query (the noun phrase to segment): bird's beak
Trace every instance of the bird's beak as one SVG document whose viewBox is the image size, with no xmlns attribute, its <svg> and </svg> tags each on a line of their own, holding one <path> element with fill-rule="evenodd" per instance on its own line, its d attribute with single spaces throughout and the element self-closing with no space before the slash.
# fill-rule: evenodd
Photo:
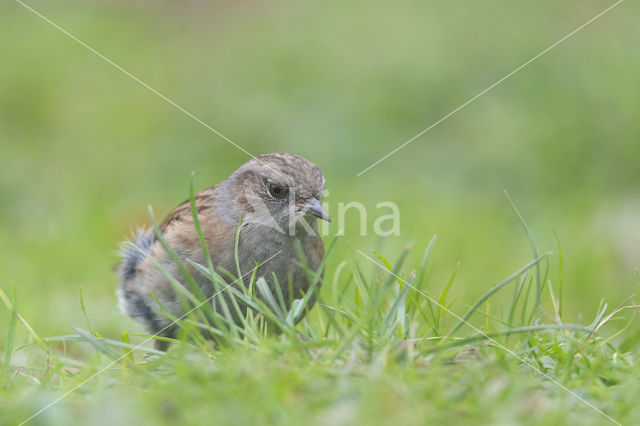
<svg viewBox="0 0 640 426">
<path fill-rule="evenodd" d="M 298 208 L 302 209 L 303 213 L 331 222 L 331 220 L 327 212 L 322 206 L 320 202 L 317 198 L 310 198 L 296 205 Z"/>
</svg>

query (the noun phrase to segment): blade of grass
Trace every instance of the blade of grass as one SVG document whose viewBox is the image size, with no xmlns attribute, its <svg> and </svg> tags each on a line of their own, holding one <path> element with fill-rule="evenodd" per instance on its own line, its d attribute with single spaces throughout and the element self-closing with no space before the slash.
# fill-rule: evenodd
<svg viewBox="0 0 640 426">
<path fill-rule="evenodd" d="M 440 318 L 443 312 L 443 308 L 446 304 L 446 299 L 449 292 L 454 282 L 457 275 L 458 269 L 459 271 L 460 262 L 457 262 L 454 271 L 447 284 L 443 290 L 440 297 L 438 302 L 439 304 L 437 309 L 436 314 L 433 318 L 434 329 L 437 335 L 439 335 L 438 328 L 439 328 Z"/>
<path fill-rule="evenodd" d="M 524 301 L 523 300 L 523 305 L 521 311 L 521 324 L 525 324 L 525 318 L 529 299 L 530 291 L 533 284 L 533 277 L 530 277 L 527 282 Z"/>
<path fill-rule="evenodd" d="M 463 317 L 461 321 L 447 334 L 447 337 L 451 337 L 457 330 L 465 324 L 471 316 L 486 300 L 520 275 L 539 263 L 543 259 L 547 257 L 547 253 L 533 260 L 512 274 L 496 285 L 481 297 Z"/>
<path fill-rule="evenodd" d="M 161 355 L 165 355 L 165 352 L 154 349 L 154 348 L 136 345 L 122 341 L 114 340 L 102 337 L 98 337 L 92 336 L 107 345 L 127 349 L 133 351 L 138 351 L 146 354 Z M 48 337 L 44 339 L 47 342 L 83 342 L 87 340 L 81 335 L 62 335 L 60 336 L 56 336 Z M 151 337 L 148 335 L 144 335 L 134 334 L 134 336 L 146 338 Z M 168 341 L 175 341 L 172 339 L 164 339 Z"/>
<path fill-rule="evenodd" d="M 555 298 L 551 281 L 549 280 L 548 282 L 549 292 L 554 312 L 554 322 L 558 323 L 562 323 L 561 322 L 559 315 L 558 305 Z"/>
<path fill-rule="evenodd" d="M 423 255 L 420 267 L 417 276 L 415 287 L 421 290 L 424 282 L 424 278 L 426 270 L 427 262 L 430 256 L 431 251 L 437 237 L 438 236 L 434 234 L 428 244 Z"/>
<path fill-rule="evenodd" d="M 235 235 L 234 248 L 234 257 L 237 270 L 238 278 L 240 282 L 242 287 L 245 288 L 244 282 L 242 278 L 242 274 L 240 266 L 239 253 L 239 244 L 240 234 L 242 223 L 242 217 L 240 217 L 237 226 Z"/>
<path fill-rule="evenodd" d="M 460 339 L 457 339 L 452 342 L 432 347 L 424 351 L 424 354 L 428 354 L 435 353 L 457 347 L 467 345 L 473 342 L 497 338 L 495 337 L 517 334 L 525 334 L 538 331 L 567 330 L 579 331 L 580 332 L 587 333 L 591 332 L 591 328 L 580 325 L 570 324 L 544 324 L 540 325 L 537 325 L 518 327 L 492 333 L 488 334 L 484 333 Z M 443 340 L 447 338 L 448 337 L 444 337 Z"/>
<path fill-rule="evenodd" d="M 50 359 L 50 352 L 48 348 L 44 342 L 40 337 L 25 319 L 21 315 L 16 313 L 17 318 L 27 330 L 34 340 L 42 349 L 46 353 L 47 364 L 48 366 Z M 12 311 L 14 310 L 14 306 L 4 291 L 0 287 L 0 298 L 8 309 Z"/>
<path fill-rule="evenodd" d="M 92 334 L 95 334 L 90 324 L 89 318 L 86 309 L 83 298 L 82 286 L 79 286 L 79 295 L 81 310 L 85 319 L 85 321 L 89 330 Z"/>
<path fill-rule="evenodd" d="M 526 222 L 513 201 L 506 190 L 504 192 L 507 199 L 510 205 L 524 229 L 527 234 L 532 250 L 534 259 L 536 259 L 539 257 L 538 250 L 534 241 L 533 236 Z M 537 312 L 540 306 L 541 302 L 542 288 L 540 269 L 539 264 L 536 264 L 536 297 L 533 312 Z"/>
<path fill-rule="evenodd" d="M 123 344 L 130 345 L 130 340 L 128 332 L 124 331 L 123 332 L 121 336 L 121 340 Z M 125 353 L 129 359 L 133 362 L 134 360 L 133 350 L 130 350 L 126 352 Z"/>
<path fill-rule="evenodd" d="M 208 302 L 204 303 L 204 296 L 200 291 L 201 299 L 192 293 L 188 291 L 186 287 L 175 278 L 174 276 L 146 251 L 134 244 L 133 243 L 125 242 L 125 247 L 138 251 L 141 254 L 149 261 L 153 264 L 156 269 L 165 277 L 176 294 L 179 298 L 182 306 L 185 311 L 191 311 L 190 314 L 195 315 L 200 315 L 204 321 L 206 321 L 206 317 L 201 309 L 197 309 L 192 312 L 188 303 L 192 303 L 195 306 L 206 306 L 204 309 L 209 311 L 213 316 L 213 311 Z M 187 272 L 190 278 L 192 276 Z"/>
<path fill-rule="evenodd" d="M 175 325 L 179 327 L 179 329 L 185 332 L 193 338 L 196 342 L 202 343 L 203 339 L 201 335 L 191 326 L 185 325 L 186 321 L 184 321 L 195 314 L 191 311 L 190 314 L 185 317 L 178 318 L 168 310 L 160 300 L 159 300 L 154 292 L 150 292 L 150 294 L 156 303 L 159 309 L 157 312 L 166 318 L 170 321 L 170 325 Z M 168 328 L 168 326 L 163 328 Z M 187 307 L 185 310 L 189 308 Z"/>
<path fill-rule="evenodd" d="M 600 314 L 597 324 L 593 329 L 587 340 L 591 340 L 593 337 L 602 326 L 611 320 L 615 315 L 624 310 L 631 309 L 640 310 L 640 305 L 632 305 L 628 306 L 624 306 L 617 309 L 608 315 L 604 319 Z M 605 307 L 602 311 L 602 315 L 606 309 L 606 304 Z"/>
<path fill-rule="evenodd" d="M 215 270 L 207 243 L 202 230 L 195 201 L 194 180 L 195 172 L 191 175 L 190 188 L 190 206 L 195 229 L 208 267 L 209 273 L 203 273 L 211 282 L 216 293 L 222 293 L 221 287 L 225 289 L 226 283 Z M 213 313 L 215 310 L 215 304 L 211 304 L 207 303 L 207 310 L 209 314 L 214 322 L 214 326 L 223 329 L 222 324 L 219 323 L 219 317 Z M 223 293 L 220 303 L 223 309 L 223 313 L 228 320 L 232 320 L 229 309 Z M 239 233 L 240 221 L 236 235 L 236 264 L 240 272 L 237 256 L 237 242 L 239 238 Z M 239 317 L 243 318 L 238 308 L 236 308 Z M 237 279 L 243 281 L 241 274 Z M 190 260 L 187 259 L 189 263 L 196 264 Z M 241 286 L 244 290 L 244 285 Z"/>
<path fill-rule="evenodd" d="M 393 320 L 399 312 L 401 307 L 404 303 L 406 296 L 412 285 L 412 281 L 409 281 L 408 285 L 404 282 L 404 286 L 398 295 L 394 300 L 392 305 L 385 315 L 382 322 L 382 331 L 386 337 L 389 337 L 393 330 L 396 326 L 401 320 L 401 319 L 394 321 Z"/>
<path fill-rule="evenodd" d="M 490 308 L 490 304 L 491 300 L 489 297 L 486 302 L 486 323 L 485 325 L 486 333 L 490 333 Z"/>
<path fill-rule="evenodd" d="M 10 311 L 10 319 L 9 323 L 7 339 L 5 345 L 4 364 L 4 373 L 8 376 L 10 373 L 9 369 L 11 360 L 13 354 L 13 350 L 15 342 L 15 331 L 16 329 L 18 316 L 17 315 L 17 298 L 15 286 L 12 286 L 12 293 L 13 305 Z M 6 381 L 7 388 L 9 384 L 8 381 Z"/>
<path fill-rule="evenodd" d="M 202 302 L 206 299 L 200 288 L 186 268 L 186 267 L 179 257 L 176 252 L 166 241 L 162 232 L 157 223 L 151 206 L 148 206 L 148 212 L 156 238 L 161 244 L 165 251 L 169 256 L 171 260 L 175 263 L 184 279 L 189 285 L 198 302 Z M 205 311 L 209 307 L 207 303 L 203 304 Z M 147 255 L 148 260 L 152 258 Z"/>
<path fill-rule="evenodd" d="M 340 297 L 342 293 L 343 295 L 345 285 L 342 292 L 338 292 L 338 285 L 342 271 L 348 263 L 346 260 L 342 260 L 337 266 L 334 271 L 332 283 L 332 290 L 331 294 L 334 298 L 333 303 L 337 305 L 340 303 Z"/>
<path fill-rule="evenodd" d="M 563 298 L 562 300 L 563 278 L 563 257 L 562 248 L 561 248 L 559 235 L 555 227 L 553 230 L 555 237 L 557 245 L 558 251 L 558 308 L 558 316 L 561 321 L 562 315 L 562 304 Z"/>
<path fill-rule="evenodd" d="M 389 269 L 390 273 L 385 282 L 384 287 L 386 288 L 390 286 L 395 280 L 402 285 L 405 285 L 397 277 L 400 273 L 400 271 L 410 251 L 410 248 L 405 248 L 402 252 L 395 264 L 393 267 L 390 262 L 384 258 L 381 254 L 374 250 L 373 252 L 385 265 Z"/>
<path fill-rule="evenodd" d="M 331 327 L 335 329 L 337 333 L 340 337 L 344 337 L 344 332 L 338 321 L 336 319 L 333 311 L 344 313 L 342 310 L 332 307 L 325 303 L 323 299 L 319 293 L 317 296 L 317 301 L 319 305 L 323 309 L 323 313 L 324 313 L 327 320 L 327 324 L 323 334 L 324 338 L 328 338 Z M 348 317 L 353 320 L 353 317 Z"/>
<path fill-rule="evenodd" d="M 287 305 L 285 302 L 284 298 L 279 281 L 275 272 L 272 272 L 274 287 L 278 302 L 282 312 L 287 312 Z M 290 300 L 289 299 L 289 304 L 290 304 L 294 301 Z M 292 284 L 290 280 L 288 280 L 290 284 Z"/>
<path fill-rule="evenodd" d="M 208 245 L 202 231 L 201 226 L 199 220 L 197 208 L 195 202 L 194 180 L 195 176 L 195 172 L 192 172 L 190 183 L 190 204 L 192 216 L 194 223 L 195 229 L 199 239 L 200 244 L 203 250 L 204 256 L 209 269 L 213 274 L 214 268 Z"/>
<path fill-rule="evenodd" d="M 528 276 L 526 271 L 522 276 L 520 281 L 519 281 L 518 285 L 514 291 L 514 294 L 509 309 L 507 319 L 507 325 L 511 326 L 514 313 L 519 299 L 521 295 L 524 284 Z"/>
<path fill-rule="evenodd" d="M 417 279 L 415 287 L 415 293 L 419 293 L 419 291 L 422 291 L 426 269 L 428 259 L 429 259 L 432 248 L 436 240 L 437 236 L 434 234 L 428 244 L 423 255 L 422 261 L 419 270 L 417 274 Z M 412 314 L 417 308 L 425 319 L 427 319 L 420 305 L 412 294 L 408 295 L 412 303 Z M 432 318 L 434 318 L 434 313 L 432 304 L 430 299 L 425 299 L 429 310 L 431 314 Z"/>
<path fill-rule="evenodd" d="M 549 268 L 549 263 L 548 258 L 545 261 L 545 271 L 543 276 L 541 279 L 541 283 L 539 291 L 541 292 L 540 297 L 536 296 L 536 297 L 539 302 L 538 306 L 532 309 L 528 322 L 530 325 L 536 322 L 542 322 L 542 315 L 544 312 L 541 299 L 542 297 L 541 295 L 548 280 Z"/>
<path fill-rule="evenodd" d="M 92 334 L 92 333 L 74 326 L 73 330 L 85 341 L 89 343 L 98 351 L 106 355 L 110 358 L 116 360 L 120 360 L 121 358 L 121 355 L 103 342 L 101 339 Z M 124 361 L 127 358 L 122 358 Z"/>
<path fill-rule="evenodd" d="M 274 297 L 266 281 L 263 277 L 259 277 L 256 283 L 256 287 L 258 291 L 267 304 L 271 309 L 278 317 L 282 318 L 283 314 Z"/>
</svg>

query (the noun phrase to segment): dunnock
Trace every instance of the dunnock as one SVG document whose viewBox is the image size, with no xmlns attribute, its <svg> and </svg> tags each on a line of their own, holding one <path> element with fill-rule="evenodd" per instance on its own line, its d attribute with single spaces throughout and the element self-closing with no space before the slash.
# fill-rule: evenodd
<svg viewBox="0 0 640 426">
<path fill-rule="evenodd" d="M 257 265 L 256 278 L 263 277 L 273 290 L 275 273 L 283 294 L 289 294 L 291 287 L 294 299 L 302 297 L 311 285 L 304 270 L 293 261 L 297 258 L 297 243 L 301 248 L 309 268 L 314 271 L 318 269 L 324 254 L 324 246 L 317 232 L 316 218 L 331 220 L 320 204 L 325 181 L 319 168 L 302 157 L 287 152 L 262 155 L 247 162 L 222 182 L 195 195 L 195 204 L 203 235 L 216 270 L 237 271 L 235 256 L 236 231 L 240 222 L 238 253 L 240 274 L 250 274 Z M 117 291 L 122 311 L 144 326 L 148 332 L 171 338 L 176 334 L 176 326 L 161 313 L 155 298 L 175 317 L 183 316 L 184 310 L 169 281 L 149 258 L 158 263 L 186 288 L 190 290 L 178 268 L 156 237 L 152 229 L 139 231 L 135 241 L 137 247 L 124 247 L 118 271 L 120 285 Z M 203 265 L 207 264 L 195 227 L 189 199 L 174 209 L 159 226 L 166 242 L 173 248 L 206 298 L 214 296 L 214 289 L 210 279 L 197 271 L 186 259 Z M 229 284 L 239 285 L 225 275 L 221 274 Z M 156 346 L 165 349 L 166 345 L 156 340 Z"/>
</svg>

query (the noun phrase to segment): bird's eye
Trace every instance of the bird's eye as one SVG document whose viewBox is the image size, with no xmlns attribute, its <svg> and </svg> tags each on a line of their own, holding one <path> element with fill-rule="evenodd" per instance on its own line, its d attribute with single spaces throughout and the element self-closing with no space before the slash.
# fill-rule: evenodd
<svg viewBox="0 0 640 426">
<path fill-rule="evenodd" d="M 286 195 L 287 191 L 284 187 L 272 183 L 268 185 L 269 194 L 273 197 L 276 198 L 282 198 Z"/>
</svg>

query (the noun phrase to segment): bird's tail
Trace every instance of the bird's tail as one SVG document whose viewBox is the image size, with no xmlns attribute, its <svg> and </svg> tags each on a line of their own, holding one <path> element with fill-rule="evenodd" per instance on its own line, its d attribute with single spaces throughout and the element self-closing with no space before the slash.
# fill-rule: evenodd
<svg viewBox="0 0 640 426">
<path fill-rule="evenodd" d="M 156 240 L 153 230 L 141 228 L 136 233 L 134 238 L 135 242 L 131 241 L 126 241 L 121 244 L 120 253 L 122 260 L 118 268 L 118 272 L 120 276 L 121 281 L 124 282 L 131 279 L 135 276 L 138 264 L 145 258 L 145 254 L 149 252 Z"/>
</svg>

